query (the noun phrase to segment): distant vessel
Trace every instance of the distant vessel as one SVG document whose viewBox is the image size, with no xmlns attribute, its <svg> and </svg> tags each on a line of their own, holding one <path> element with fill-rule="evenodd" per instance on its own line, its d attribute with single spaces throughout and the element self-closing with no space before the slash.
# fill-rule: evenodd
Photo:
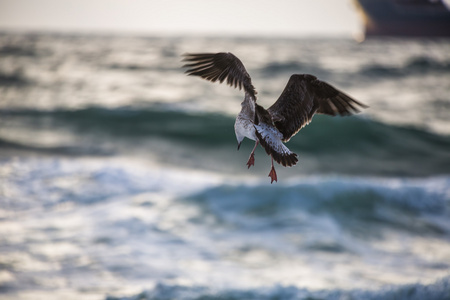
<svg viewBox="0 0 450 300">
<path fill-rule="evenodd" d="M 367 37 L 374 36 L 399 36 L 422 37 L 450 37 L 450 11 L 444 3 L 440 0 L 354 0 L 363 16 L 365 28 L 365 34 Z"/>
</svg>

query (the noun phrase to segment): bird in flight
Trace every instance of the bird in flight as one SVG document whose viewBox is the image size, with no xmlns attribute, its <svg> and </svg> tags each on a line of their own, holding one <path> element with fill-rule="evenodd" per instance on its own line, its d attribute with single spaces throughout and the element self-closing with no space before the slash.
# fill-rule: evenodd
<svg viewBox="0 0 450 300">
<path fill-rule="evenodd" d="M 267 109 L 257 104 L 257 93 L 243 64 L 236 56 L 231 53 L 219 52 L 221 53 L 202 53 L 192 54 L 188 53 L 183 55 L 184 67 L 188 75 L 198 76 L 212 82 L 225 82 L 230 86 L 244 90 L 245 96 L 241 106 L 241 110 L 236 119 L 234 127 L 238 145 L 238 151 L 244 137 L 254 140 L 255 144 L 247 163 L 249 169 L 254 163 L 254 152 L 259 143 L 271 158 L 271 170 L 269 174 L 272 183 L 278 179 L 273 163 L 274 160 L 285 167 L 292 167 L 298 162 L 297 155 L 288 149 L 284 144 L 290 140 L 298 131 L 310 122 L 315 113 L 319 113 L 334 116 L 338 115 L 345 116 L 359 112 L 360 108 L 366 108 L 367 106 L 356 100 L 316 77 L 308 74 L 293 74 L 276 102 Z"/>
</svg>

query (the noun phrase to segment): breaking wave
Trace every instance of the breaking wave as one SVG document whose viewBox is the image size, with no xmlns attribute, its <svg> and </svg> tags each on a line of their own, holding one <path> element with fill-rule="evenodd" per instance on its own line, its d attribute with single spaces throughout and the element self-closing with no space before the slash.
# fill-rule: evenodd
<svg viewBox="0 0 450 300">
<path fill-rule="evenodd" d="M 418 283 L 408 285 L 387 287 L 380 290 L 334 290 L 312 291 L 291 286 L 280 286 L 269 288 L 241 290 L 233 290 L 215 291 L 210 288 L 202 287 L 189 287 L 159 284 L 154 289 L 146 291 L 130 297 L 116 297 L 110 296 L 105 299 L 110 300 L 149 300 L 153 299 L 166 300 L 172 299 L 187 300 L 213 299 L 228 300 L 242 299 L 255 300 L 267 300 L 272 299 L 293 300 L 308 299 L 333 300 L 356 299 L 379 300 L 445 300 L 450 298 L 450 278 L 445 278 L 432 284 L 427 285 Z"/>
<path fill-rule="evenodd" d="M 14 121 L 34 131 L 58 129 L 63 137 L 69 135 L 75 136 L 73 143 L 47 146 L 49 151 L 61 151 L 61 153 L 100 154 L 118 153 L 125 145 L 134 144 L 134 151 L 146 153 L 150 146 L 154 148 L 156 140 L 178 145 L 178 148 L 191 149 L 195 152 L 199 149 L 209 150 L 212 159 L 215 151 L 225 150 L 234 154 L 236 146 L 233 127 L 234 118 L 226 115 L 206 113 L 192 113 L 173 110 L 121 108 L 116 109 L 98 108 L 88 108 L 78 110 L 57 110 L 53 111 L 21 110 L 0 111 L 1 123 L 9 125 L 10 130 L 21 130 L 14 127 Z M 301 168 L 305 171 L 321 172 L 342 172 L 348 174 L 355 174 L 401 176 L 421 176 L 450 173 L 450 166 L 441 162 L 450 160 L 450 142 L 447 136 L 440 135 L 417 128 L 395 126 L 357 117 L 344 118 L 336 117 L 316 116 L 311 124 L 303 129 L 287 145 L 299 155 Z M 32 135 L 23 140 L 13 140 L 9 137 L 0 136 L 4 146 L 33 150 L 44 151 L 47 147 L 42 145 Z M 245 157 L 252 144 L 248 140 L 239 154 Z M 223 160 L 216 158 L 219 164 Z M 81 139 L 83 143 L 77 143 Z"/>
</svg>

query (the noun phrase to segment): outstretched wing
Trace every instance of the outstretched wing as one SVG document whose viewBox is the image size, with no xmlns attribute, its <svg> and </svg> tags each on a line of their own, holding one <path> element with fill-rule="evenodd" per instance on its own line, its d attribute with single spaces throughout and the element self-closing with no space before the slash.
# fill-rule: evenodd
<svg viewBox="0 0 450 300">
<path fill-rule="evenodd" d="M 359 102 L 325 82 L 318 80 L 315 76 L 307 74 L 293 74 L 290 78 L 284 90 L 278 99 L 268 110 L 273 122 L 276 127 L 283 135 L 283 141 L 286 142 L 302 128 L 310 122 L 315 113 L 320 113 L 334 116 L 336 115 L 347 116 L 359 112 L 359 108 L 366 108 L 367 106 Z"/>
<path fill-rule="evenodd" d="M 207 80 L 214 82 L 218 80 L 221 84 L 225 79 L 230 86 L 242 88 L 256 101 L 256 92 L 250 77 L 241 61 L 236 56 L 231 53 L 220 52 L 222 53 L 206 53 L 190 54 L 188 53 L 183 55 L 184 57 L 183 61 L 187 62 L 183 67 L 188 68 L 186 72 L 189 75 L 199 76 Z"/>
</svg>

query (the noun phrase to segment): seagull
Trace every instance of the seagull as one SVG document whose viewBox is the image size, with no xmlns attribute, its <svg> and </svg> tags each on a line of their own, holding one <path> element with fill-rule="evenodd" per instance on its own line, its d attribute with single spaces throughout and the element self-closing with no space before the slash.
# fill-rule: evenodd
<svg viewBox="0 0 450 300">
<path fill-rule="evenodd" d="M 285 145 L 297 132 L 310 122 L 316 113 L 334 116 L 338 115 L 347 116 L 359 112 L 361 108 L 367 108 L 367 106 L 354 99 L 325 82 L 310 74 L 292 74 L 285 88 L 275 103 L 267 109 L 257 104 L 256 92 L 250 77 L 243 64 L 236 56 L 229 52 L 222 52 L 218 53 L 189 53 L 183 54 L 183 67 L 187 69 L 185 73 L 191 76 L 198 76 L 212 82 L 225 82 L 230 86 L 244 90 L 245 96 L 241 106 L 241 110 L 237 116 L 234 127 L 239 149 L 244 137 L 256 141 L 247 163 L 248 168 L 254 165 L 254 152 L 259 143 L 271 158 L 271 170 L 268 176 L 272 183 L 278 180 L 273 161 L 286 167 L 294 166 L 298 161 L 297 155 L 288 149 Z"/>
</svg>

